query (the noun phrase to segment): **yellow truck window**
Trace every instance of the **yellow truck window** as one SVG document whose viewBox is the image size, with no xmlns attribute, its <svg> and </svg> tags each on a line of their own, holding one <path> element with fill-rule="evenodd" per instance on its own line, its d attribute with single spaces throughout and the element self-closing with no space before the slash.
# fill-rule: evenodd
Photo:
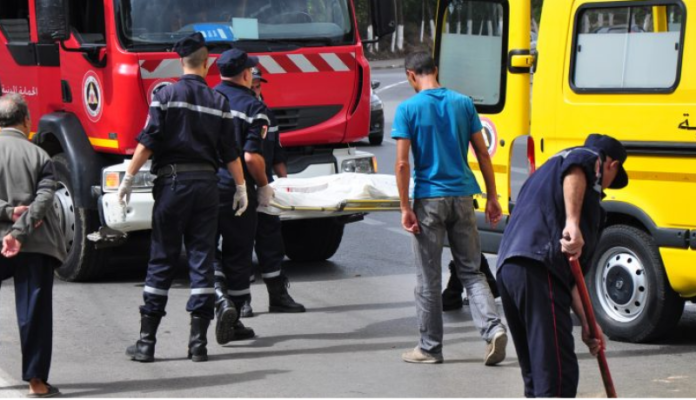
<svg viewBox="0 0 696 400">
<path fill-rule="evenodd" d="M 492 112 L 502 109 L 504 102 L 504 89 L 503 56 L 505 51 L 504 40 L 504 10 L 503 5 L 488 1 L 460 1 L 451 1 L 447 9 L 442 27 L 441 45 L 438 50 L 439 54 L 440 82 L 448 88 L 471 96 L 479 112 Z"/>
<path fill-rule="evenodd" d="M 683 46 L 683 20 L 685 13 L 681 3 L 674 2 L 670 3 L 661 2 L 649 3 L 621 3 L 621 7 L 596 4 L 583 6 L 576 15 L 573 60 L 571 75 L 571 85 L 576 92 L 583 93 L 610 92 L 663 93 L 675 90 L 679 82 L 681 58 Z"/>
</svg>

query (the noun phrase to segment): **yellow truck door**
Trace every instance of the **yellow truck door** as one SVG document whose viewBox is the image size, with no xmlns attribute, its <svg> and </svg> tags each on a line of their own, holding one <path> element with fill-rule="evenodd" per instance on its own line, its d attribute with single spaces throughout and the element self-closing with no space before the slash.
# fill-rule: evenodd
<svg viewBox="0 0 696 400">
<path fill-rule="evenodd" d="M 530 1 L 482 0 L 442 0 L 438 3 L 434 54 L 440 73 L 439 77 L 441 85 L 472 97 L 483 124 L 483 132 L 493 164 L 499 200 L 505 214 L 509 214 L 512 193 L 510 184 L 519 186 L 528 174 L 530 167 L 527 163 L 527 146 L 530 118 L 530 71 L 534 60 L 530 53 Z M 487 225 L 482 212 L 485 208 L 485 192 L 478 201 L 477 215 L 483 250 L 487 252 L 497 252 L 505 222 L 500 223 L 495 229 Z M 474 153 L 470 150 L 469 163 L 484 191 L 485 185 Z M 518 172 L 519 179 L 511 181 L 511 172 Z M 523 161 L 516 163 L 513 170 L 512 161 L 521 157 Z"/>
</svg>

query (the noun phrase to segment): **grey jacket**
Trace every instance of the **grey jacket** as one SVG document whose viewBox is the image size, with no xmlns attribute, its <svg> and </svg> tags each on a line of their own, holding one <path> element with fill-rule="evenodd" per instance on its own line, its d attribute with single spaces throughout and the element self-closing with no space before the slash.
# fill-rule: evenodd
<svg viewBox="0 0 696 400">
<path fill-rule="evenodd" d="M 9 233 L 22 243 L 21 253 L 38 253 L 51 256 L 63 262 L 67 256 L 64 236 L 60 228 L 60 219 L 53 204 L 56 187 L 53 164 L 48 154 L 43 150 L 29 141 L 22 132 L 12 128 L 5 128 L 0 131 L 0 240 Z M 16 222 L 11 221 L 16 206 L 30 206 L 29 211 L 25 212 Z M 39 221 L 43 222 L 38 228 L 34 228 Z"/>
</svg>

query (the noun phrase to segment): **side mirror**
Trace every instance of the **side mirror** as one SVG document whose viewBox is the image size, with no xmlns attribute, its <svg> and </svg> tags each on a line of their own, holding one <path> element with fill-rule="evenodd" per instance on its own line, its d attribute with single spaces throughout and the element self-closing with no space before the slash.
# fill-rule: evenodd
<svg viewBox="0 0 696 400">
<path fill-rule="evenodd" d="M 372 17 L 372 24 L 375 36 L 379 38 L 395 33 L 396 28 L 396 9 L 394 0 L 370 0 L 371 13 Z"/>
<path fill-rule="evenodd" d="M 37 24 L 39 43 L 53 43 L 60 41 L 68 40 L 70 37 L 69 12 L 68 7 L 68 0 L 35 0 L 37 20 Z"/>
<path fill-rule="evenodd" d="M 375 80 L 371 81 L 371 86 L 373 90 L 375 90 L 380 87 L 381 83 L 380 81 L 373 81 Z"/>
</svg>

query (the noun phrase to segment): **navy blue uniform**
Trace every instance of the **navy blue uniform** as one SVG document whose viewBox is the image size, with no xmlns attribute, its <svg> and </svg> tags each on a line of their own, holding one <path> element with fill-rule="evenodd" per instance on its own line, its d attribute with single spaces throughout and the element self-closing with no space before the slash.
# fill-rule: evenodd
<svg viewBox="0 0 696 400">
<path fill-rule="evenodd" d="M 579 147 L 563 151 L 551 158 L 527 180 L 523 187 L 500 246 L 497 279 L 504 310 L 517 352 L 525 385 L 525 397 L 575 397 L 577 390 L 579 375 L 577 358 L 575 354 L 570 310 L 572 301 L 571 292 L 574 282 L 568 261 L 562 252 L 560 242 L 566 219 L 563 189 L 563 179 L 573 166 L 580 167 L 588 179 L 582 207 L 580 228 L 585 242 L 581 264 L 587 265 L 599 239 L 604 220 L 604 212 L 600 205 L 603 195 L 601 187 L 604 155 L 593 148 Z"/>
<path fill-rule="evenodd" d="M 155 201 L 152 220 L 153 226 L 151 251 L 144 291 L 144 304 L 141 308 L 141 313 L 154 316 L 164 316 L 168 295 L 182 247 L 182 239 L 187 252 L 191 284 L 191 296 L 187 305 L 188 312 L 212 320 L 214 313 L 214 275 L 213 264 L 219 200 L 216 172 L 222 160 L 223 165 L 236 160 L 239 156 L 236 139 L 233 133 L 233 120 L 228 101 L 218 93 L 209 88 L 205 80 L 197 75 L 184 75 L 178 83 L 163 88 L 155 94 L 149 110 L 148 124 L 136 139 L 153 152 L 152 172 L 158 176 L 153 191 Z"/>
<path fill-rule="evenodd" d="M 285 255 L 284 244 L 282 236 L 280 216 L 262 213 L 258 213 L 257 220 L 257 228 L 254 247 L 259 263 L 260 270 L 263 278 L 267 280 L 281 276 L 281 265 Z M 269 183 L 273 181 L 273 167 L 278 164 L 285 163 L 287 160 L 285 152 L 280 143 L 279 130 L 277 121 L 272 111 L 268 110 L 271 123 L 269 127 L 264 149 L 264 157 L 266 164 L 266 172 Z"/>
<path fill-rule="evenodd" d="M 258 205 L 255 182 L 244 161 L 243 164 L 249 202 L 248 209 L 240 216 L 235 216 L 231 206 L 236 186 L 227 169 L 219 169 L 220 211 L 218 221 L 218 231 L 222 239 L 221 252 L 218 252 L 215 262 L 215 277 L 226 282 L 228 293 L 238 309 L 250 295 L 250 287 L 249 278 L 253 271 L 252 256 L 257 224 L 257 209 Z M 270 124 L 267 107 L 255 97 L 254 93 L 251 89 L 226 81 L 224 81 L 214 88 L 229 100 L 233 121 L 233 129 L 237 140 L 245 153 L 253 153 L 264 154 L 264 147 Z"/>
</svg>

